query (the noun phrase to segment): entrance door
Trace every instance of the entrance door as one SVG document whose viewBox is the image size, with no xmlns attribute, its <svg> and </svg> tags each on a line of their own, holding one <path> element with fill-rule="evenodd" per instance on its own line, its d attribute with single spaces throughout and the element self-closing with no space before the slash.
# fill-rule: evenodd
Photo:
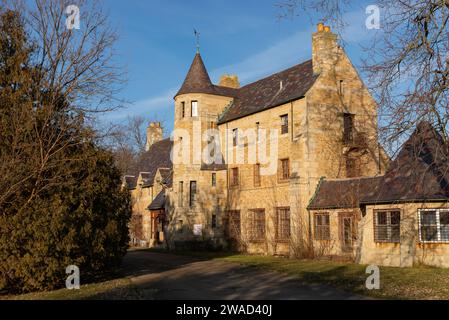
<svg viewBox="0 0 449 320">
<path fill-rule="evenodd" d="M 343 252 L 352 252 L 355 239 L 356 239 L 356 235 L 354 221 L 354 216 L 351 214 L 345 213 L 341 213 L 340 216 L 340 231 L 341 247 Z"/>
</svg>

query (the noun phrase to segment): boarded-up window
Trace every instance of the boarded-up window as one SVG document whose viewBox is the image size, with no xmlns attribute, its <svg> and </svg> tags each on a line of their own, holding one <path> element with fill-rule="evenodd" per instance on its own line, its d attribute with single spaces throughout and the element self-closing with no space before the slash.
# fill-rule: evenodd
<svg viewBox="0 0 449 320">
<path fill-rule="evenodd" d="M 290 208 L 286 207 L 284 208 L 277 208 L 276 223 L 276 240 L 279 241 L 288 241 L 290 238 Z"/>
<path fill-rule="evenodd" d="M 330 240 L 330 217 L 328 213 L 316 213 L 314 217 L 315 221 L 314 226 L 315 224 L 315 240 Z"/>
<path fill-rule="evenodd" d="M 261 184 L 260 166 L 260 164 L 255 164 L 254 167 L 254 185 L 255 187 L 259 187 Z"/>
<path fill-rule="evenodd" d="M 265 210 L 263 209 L 254 209 L 249 211 L 249 237 L 251 241 L 264 241 L 265 239 Z"/>
<path fill-rule="evenodd" d="M 445 209 L 436 209 L 434 210 L 419 210 L 418 214 L 419 216 L 419 234 L 421 242 L 440 243 L 444 243 L 449 242 L 449 210 Z"/>
<path fill-rule="evenodd" d="M 352 114 L 346 113 L 343 115 L 344 121 L 344 125 L 343 140 L 344 144 L 350 144 L 353 142 L 354 120 L 354 115 Z"/>
<path fill-rule="evenodd" d="M 374 211 L 374 238 L 375 242 L 400 243 L 400 225 L 401 215 L 399 210 L 385 210 L 380 211 Z"/>
<path fill-rule="evenodd" d="M 281 118 L 281 134 L 287 134 L 289 131 L 289 122 L 288 115 L 282 115 Z"/>
<path fill-rule="evenodd" d="M 280 161 L 280 167 L 279 180 L 284 181 L 289 179 L 290 177 L 290 166 L 289 159 L 283 159 L 281 160 Z"/>
<path fill-rule="evenodd" d="M 240 211 L 234 210 L 229 210 L 231 211 L 227 211 L 226 218 L 226 231 L 228 238 L 236 240 L 240 239 L 241 233 L 241 224 Z"/>
<path fill-rule="evenodd" d="M 190 205 L 191 207 L 195 205 L 197 198 L 197 185 L 196 181 L 191 181 L 190 184 Z"/>
<path fill-rule="evenodd" d="M 232 187 L 238 186 L 239 184 L 239 169 L 237 168 L 233 168 L 231 169 L 231 173 L 230 182 Z"/>
</svg>

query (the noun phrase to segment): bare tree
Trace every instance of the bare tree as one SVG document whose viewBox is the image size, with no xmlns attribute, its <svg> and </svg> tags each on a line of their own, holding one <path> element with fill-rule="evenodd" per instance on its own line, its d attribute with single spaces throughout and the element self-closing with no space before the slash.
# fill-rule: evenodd
<svg viewBox="0 0 449 320">
<path fill-rule="evenodd" d="M 81 13 L 81 29 L 69 29 L 66 24 L 68 5 L 74 5 L 74 1 L 56 0 L 35 0 L 33 4 L 23 1 L 2 0 L 0 10 L 4 17 L 2 28 L 2 66 L 5 70 L 2 88 L 2 117 L 6 122 L 2 123 L 4 150 L 0 155 L 0 173 L 2 177 L 0 184 L 0 207 L 20 202 L 15 200 L 16 194 L 26 195 L 26 200 L 22 202 L 19 211 L 25 209 L 37 195 L 57 186 L 70 182 L 70 164 L 80 159 L 68 155 L 67 151 L 93 139 L 96 133 L 92 128 L 86 130 L 87 119 L 94 113 L 116 109 L 121 104 L 115 95 L 123 83 L 123 74 L 114 60 L 114 44 L 117 38 L 116 32 L 109 27 L 107 17 L 96 1 L 92 2 L 81 1 L 75 2 Z M 7 70 L 14 70 L 15 74 L 11 76 Z M 23 192 L 29 186 L 29 192 Z"/>
<path fill-rule="evenodd" d="M 449 110 L 448 105 L 449 71 L 449 30 L 448 26 L 449 14 L 449 0 L 404 0 L 396 1 L 380 0 L 375 3 L 380 8 L 381 17 L 380 24 L 381 28 L 371 43 L 364 48 L 366 52 L 363 66 L 371 89 L 379 104 L 381 112 L 381 137 L 392 154 L 404 140 L 404 136 L 409 135 L 419 122 L 426 120 L 433 125 L 447 143 L 449 139 Z M 295 15 L 301 11 L 314 11 L 321 15 L 323 22 L 332 23 L 337 30 L 349 25 L 344 14 L 356 5 L 356 1 L 338 0 L 320 0 L 316 1 L 300 0 L 288 0 L 277 4 L 281 9 L 282 17 Z"/>
</svg>

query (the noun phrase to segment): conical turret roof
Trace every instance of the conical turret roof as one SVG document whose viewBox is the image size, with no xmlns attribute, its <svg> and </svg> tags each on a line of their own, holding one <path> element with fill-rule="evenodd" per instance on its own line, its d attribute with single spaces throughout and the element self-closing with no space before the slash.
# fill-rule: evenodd
<svg viewBox="0 0 449 320">
<path fill-rule="evenodd" d="M 177 96 L 182 94 L 197 93 L 216 94 L 216 91 L 211 81 L 206 68 L 202 59 L 200 53 L 196 53 L 195 57 L 185 79 L 183 84 L 180 89 L 176 95 Z"/>
</svg>

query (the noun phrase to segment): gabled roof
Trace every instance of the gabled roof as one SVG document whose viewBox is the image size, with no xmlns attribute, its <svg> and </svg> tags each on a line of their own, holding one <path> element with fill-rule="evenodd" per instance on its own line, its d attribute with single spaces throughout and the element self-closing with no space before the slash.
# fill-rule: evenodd
<svg viewBox="0 0 449 320">
<path fill-rule="evenodd" d="M 435 130 L 429 122 L 422 122 L 404 145 L 397 157 L 391 164 L 384 177 L 382 186 L 378 189 L 376 193 L 362 199 L 362 203 L 401 201 L 421 200 L 426 201 L 449 200 L 449 148 L 443 141 L 442 137 Z"/>
<path fill-rule="evenodd" d="M 372 204 L 425 201 L 429 202 L 436 201 L 449 201 L 449 146 L 444 143 L 442 138 L 428 122 L 422 122 L 404 145 L 396 158 L 390 165 L 385 175 L 380 177 L 339 180 L 322 180 L 318 187 L 315 195 L 308 208 L 315 209 L 357 207 L 361 205 Z"/>
<path fill-rule="evenodd" d="M 162 181 L 161 182 L 168 187 L 171 187 L 172 185 L 173 174 L 173 170 L 168 168 L 159 168 L 160 173 L 162 177 Z"/>
<path fill-rule="evenodd" d="M 219 120 L 220 124 L 246 116 L 274 107 L 296 100 L 305 96 L 305 95 L 313 85 L 317 79 L 319 75 L 314 75 L 313 70 L 312 60 L 307 61 L 275 74 L 240 88 L 233 93 L 234 101 L 221 116 Z"/>
<path fill-rule="evenodd" d="M 165 190 L 162 190 L 156 197 L 148 207 L 148 210 L 158 210 L 165 209 Z"/>
<path fill-rule="evenodd" d="M 130 170 L 127 176 L 133 176 L 131 186 L 133 186 L 131 189 L 136 187 L 138 177 L 142 173 L 145 180 L 144 186 L 152 185 L 155 176 L 158 168 L 166 168 L 171 170 L 173 166 L 170 155 L 173 146 L 173 142 L 168 138 L 153 144 L 148 151 L 146 151 L 138 162 L 136 167 Z M 128 180 L 132 180 L 129 177 Z"/>
</svg>

